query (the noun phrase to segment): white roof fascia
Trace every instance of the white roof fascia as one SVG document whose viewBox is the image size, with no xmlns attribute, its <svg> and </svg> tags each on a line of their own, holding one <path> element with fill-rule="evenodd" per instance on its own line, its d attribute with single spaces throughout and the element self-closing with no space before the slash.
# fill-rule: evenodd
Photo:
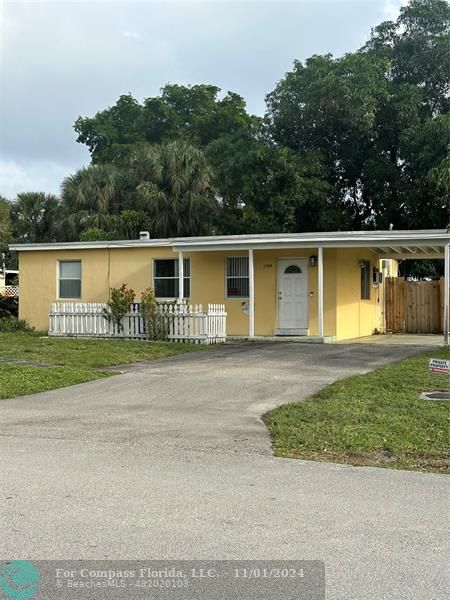
<svg viewBox="0 0 450 600">
<path fill-rule="evenodd" d="M 440 257 L 440 249 L 450 242 L 450 234 L 444 230 L 415 230 L 417 231 L 359 232 L 337 232 L 294 234 L 281 234 L 195 237 L 191 238 L 176 238 L 141 240 L 41 243 L 37 244 L 12 244 L 9 249 L 19 251 L 54 250 L 75 250 L 131 248 L 172 247 L 174 251 L 181 251 L 232 250 L 265 249 L 294 248 L 344 248 L 348 247 L 389 248 L 424 247 L 436 249 Z M 405 253 L 412 254 L 405 249 Z"/>
<path fill-rule="evenodd" d="M 273 241 L 269 242 L 257 240 L 244 243 L 240 243 L 234 240 L 228 243 L 185 243 L 174 243 L 172 247 L 174 251 L 187 251 L 191 252 L 211 250 L 220 251 L 234 250 L 263 249 L 269 250 L 282 248 L 301 248 L 316 249 L 320 247 L 325 248 L 344 248 L 365 247 L 371 249 L 375 247 L 381 248 L 385 247 L 392 248 L 392 245 L 403 247 L 406 241 L 408 242 L 408 247 L 430 247 L 430 238 L 412 239 L 409 237 L 403 240 L 393 239 L 384 240 L 379 238 L 367 240 L 362 239 L 340 240 L 289 240 L 281 239 L 276 242 Z M 450 242 L 450 236 L 447 242 L 445 239 L 433 238 L 433 246 L 442 247 L 442 252 L 434 253 L 432 255 L 443 256 L 445 244 Z M 405 256 L 406 254 L 412 259 L 415 255 L 405 251 Z M 417 258 L 425 256 L 423 254 L 418 254 Z M 401 255 L 404 256 L 402 251 Z"/>
<path fill-rule="evenodd" d="M 75 250 L 105 249 L 124 248 L 163 247 L 172 245 L 172 240 L 162 239 L 154 239 L 143 242 L 139 240 L 112 241 L 86 242 L 63 242 L 47 243 L 25 244 L 11 244 L 9 247 L 10 250 L 23 251 Z"/>
</svg>

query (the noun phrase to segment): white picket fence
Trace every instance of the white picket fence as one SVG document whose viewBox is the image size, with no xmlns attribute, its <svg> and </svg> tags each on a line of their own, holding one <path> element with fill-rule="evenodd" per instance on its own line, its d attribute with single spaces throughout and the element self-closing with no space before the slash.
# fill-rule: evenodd
<svg viewBox="0 0 450 600">
<path fill-rule="evenodd" d="M 123 319 L 121 332 L 111 320 L 106 317 L 104 312 L 107 307 L 105 303 L 60 302 L 52 304 L 49 314 L 49 336 L 99 337 L 116 337 L 132 339 L 147 338 L 145 322 L 139 311 L 139 303 L 133 303 Z M 222 343 L 226 341 L 226 313 L 224 304 L 208 304 L 205 312 L 202 305 L 176 304 L 159 304 L 163 328 L 167 335 L 167 339 L 172 341 L 208 344 Z"/>
<path fill-rule="evenodd" d="M 167 332 L 168 339 L 176 341 L 190 341 L 209 344 L 214 343 L 222 343 L 226 341 L 226 313 L 224 304 L 208 304 L 206 313 L 203 309 L 203 305 L 177 304 L 160 304 L 160 311 L 164 324 L 164 328 Z"/>
</svg>

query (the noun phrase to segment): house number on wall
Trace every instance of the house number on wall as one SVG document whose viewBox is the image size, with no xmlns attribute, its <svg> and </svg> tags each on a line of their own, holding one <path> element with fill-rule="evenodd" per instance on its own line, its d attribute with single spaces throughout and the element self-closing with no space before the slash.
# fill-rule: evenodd
<svg viewBox="0 0 450 600">
<path fill-rule="evenodd" d="M 268 269 L 268 268 L 272 268 L 273 265 L 271 263 L 267 263 L 263 265 L 263 268 Z"/>
</svg>

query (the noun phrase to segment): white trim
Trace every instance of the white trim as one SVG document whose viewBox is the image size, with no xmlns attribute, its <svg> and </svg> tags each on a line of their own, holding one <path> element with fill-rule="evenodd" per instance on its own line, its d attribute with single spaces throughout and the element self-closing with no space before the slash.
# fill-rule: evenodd
<svg viewBox="0 0 450 600">
<path fill-rule="evenodd" d="M 254 303 L 254 262 L 253 249 L 248 250 L 249 266 L 249 336 L 250 338 L 254 337 L 254 314 L 255 310 Z"/>
<path fill-rule="evenodd" d="M 301 336 L 308 336 L 308 328 L 285 328 L 281 329 L 276 329 L 275 332 L 275 336 L 280 336 L 278 337 L 287 336 L 292 336 L 296 337 Z"/>
<path fill-rule="evenodd" d="M 177 262 L 177 258 L 174 258 L 173 255 L 171 256 L 153 257 L 151 261 L 151 285 L 155 293 L 156 292 L 155 283 L 155 261 L 164 260 L 168 260 L 172 261 Z M 189 260 L 190 264 L 189 272 L 189 276 L 183 276 L 189 279 L 189 285 L 190 291 L 189 295 L 183 300 L 191 299 L 192 295 L 192 268 L 191 257 L 184 257 L 183 261 L 184 260 Z M 167 297 L 158 297 L 155 295 L 156 300 L 163 302 L 171 302 L 179 300 L 179 296 Z M 175 280 L 178 278 L 175 276 L 171 277 L 156 277 L 159 279 Z M 184 265 L 183 267 L 183 275 L 184 273 Z M 183 282 L 183 289 L 184 287 L 184 280 Z"/>
<path fill-rule="evenodd" d="M 130 240 L 83 242 L 69 242 L 26 244 L 13 244 L 8 247 L 16 251 L 89 249 L 108 248 L 131 248 L 170 247 L 175 252 L 182 250 L 186 251 L 213 250 L 243 250 L 263 248 L 267 249 L 290 248 L 317 248 L 319 245 L 323 247 L 363 247 L 396 249 L 405 247 L 405 253 L 403 257 L 428 258 L 428 253 L 415 255 L 410 251 L 416 247 L 421 246 L 425 248 L 439 248 L 437 255 L 442 257 L 444 252 L 444 246 L 450 242 L 450 234 L 445 230 L 404 230 L 402 231 L 369 231 L 347 232 L 330 232 L 291 234 L 242 235 L 232 236 L 211 236 L 184 238 L 171 238 L 144 240 Z"/>
<path fill-rule="evenodd" d="M 323 247 L 318 247 L 318 334 L 321 339 L 324 335 L 324 283 L 323 260 Z"/>
<path fill-rule="evenodd" d="M 179 270 L 178 276 L 179 290 L 178 299 L 181 304 L 184 300 L 184 271 L 183 252 L 179 250 L 178 257 L 178 272 Z M 190 280 L 190 275 L 189 278 Z"/>
<path fill-rule="evenodd" d="M 82 301 L 83 285 L 83 274 L 82 259 L 74 258 L 68 259 L 57 259 L 56 264 L 57 264 L 56 271 L 56 296 L 57 300 L 68 301 Z M 70 262 L 80 262 L 80 297 L 60 297 L 60 263 L 67 263 Z M 71 280 L 79 281 L 77 279 L 71 278 Z M 65 278 L 66 280 L 69 278 Z"/>
<path fill-rule="evenodd" d="M 449 346 L 449 339 L 450 319 L 449 315 L 450 305 L 450 293 L 449 289 L 450 279 L 450 244 L 445 245 L 444 281 L 444 345 Z"/>
</svg>

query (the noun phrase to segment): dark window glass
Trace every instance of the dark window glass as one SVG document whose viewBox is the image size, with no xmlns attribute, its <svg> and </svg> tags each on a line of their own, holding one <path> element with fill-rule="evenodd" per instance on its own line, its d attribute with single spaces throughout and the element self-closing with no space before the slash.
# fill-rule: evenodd
<svg viewBox="0 0 450 600">
<path fill-rule="evenodd" d="M 179 287 L 178 279 L 155 279 L 154 283 L 155 285 L 155 298 L 174 298 L 178 297 Z M 190 278 L 184 278 L 184 297 L 189 299 L 190 295 Z"/>
<path fill-rule="evenodd" d="M 178 260 L 155 260 L 154 265 L 155 263 L 155 277 L 174 277 L 178 275 Z"/>
<path fill-rule="evenodd" d="M 249 283 L 248 278 L 227 278 L 227 297 L 242 297 L 247 298 L 249 295 Z"/>
<path fill-rule="evenodd" d="M 179 290 L 178 273 L 178 259 L 158 259 L 154 261 L 154 285 L 156 298 L 174 298 L 178 297 Z M 190 259 L 183 259 L 184 279 L 184 298 L 190 297 Z"/>
<path fill-rule="evenodd" d="M 227 257 L 226 296 L 230 298 L 247 298 L 249 295 L 249 266 L 248 257 Z"/>
<path fill-rule="evenodd" d="M 59 298 L 69 298 L 73 299 L 77 298 L 81 298 L 81 280 L 70 280 L 60 280 L 59 294 Z"/>
<path fill-rule="evenodd" d="M 301 269 L 296 265 L 290 265 L 285 269 L 285 273 L 288 274 L 295 274 L 302 273 Z"/>
<path fill-rule="evenodd" d="M 370 269 L 371 266 L 370 261 L 362 261 L 361 268 L 361 300 L 370 300 L 370 286 L 371 284 Z"/>
</svg>

